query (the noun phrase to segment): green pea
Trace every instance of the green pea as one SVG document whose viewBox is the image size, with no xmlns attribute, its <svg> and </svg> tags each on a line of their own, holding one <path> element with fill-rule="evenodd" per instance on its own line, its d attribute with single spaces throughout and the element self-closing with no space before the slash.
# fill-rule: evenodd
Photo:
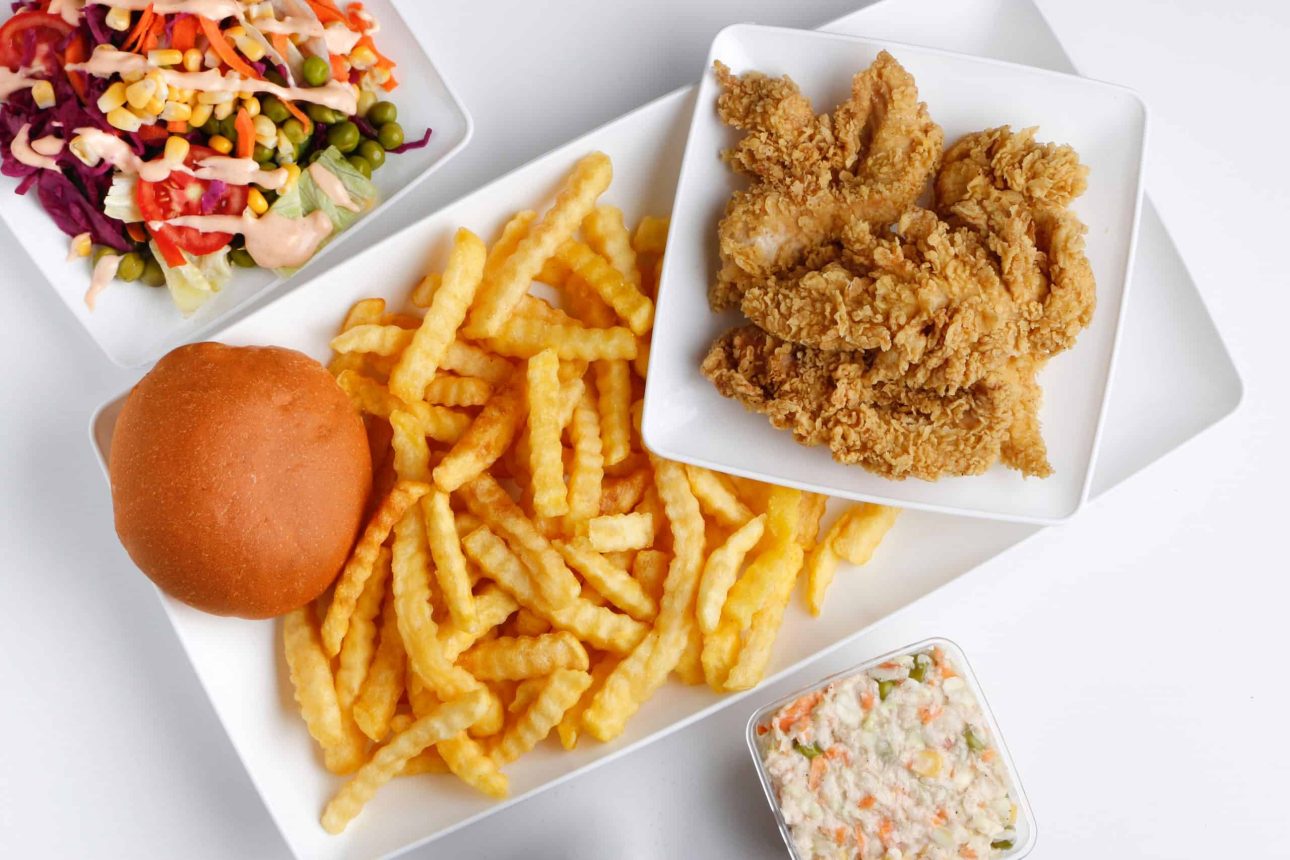
<svg viewBox="0 0 1290 860">
<path fill-rule="evenodd" d="M 200 126 L 202 132 L 209 136 L 213 136 L 220 133 L 220 121 L 211 116 L 205 123 Z"/>
<path fill-rule="evenodd" d="M 1000 840 L 991 841 L 991 849 L 1002 851 L 1008 850 L 1014 847 L 1014 841 L 1010 839 L 1004 839 Z"/>
<path fill-rule="evenodd" d="M 141 279 L 144 284 L 150 287 L 159 287 L 164 286 L 166 282 L 164 271 L 159 263 L 154 259 L 149 258 L 145 264 Z"/>
<path fill-rule="evenodd" d="M 306 84 L 312 87 L 320 87 L 327 83 L 331 77 L 330 63 L 320 57 L 312 56 L 303 61 L 303 76 Z"/>
<path fill-rule="evenodd" d="M 119 252 L 109 246 L 95 246 L 92 255 L 92 263 L 97 264 L 101 258 L 109 254 L 115 254 Z"/>
<path fill-rule="evenodd" d="M 402 145 L 404 141 L 404 132 L 401 126 L 396 122 L 389 122 L 380 126 L 378 130 L 378 140 L 381 146 L 388 151 L 396 148 Z"/>
<path fill-rule="evenodd" d="M 142 275 L 144 270 L 144 260 L 137 252 L 129 252 L 122 257 L 117 272 L 117 279 L 127 282 L 137 281 Z"/>
<path fill-rule="evenodd" d="M 280 86 L 286 86 L 288 81 L 279 73 L 275 67 L 271 66 L 265 71 L 265 78 L 269 81 Z"/>
<path fill-rule="evenodd" d="M 908 677 L 912 680 L 920 683 L 924 681 L 927 669 L 931 661 L 924 655 L 920 654 L 914 656 L 914 664 L 909 673 Z"/>
<path fill-rule="evenodd" d="M 398 114 L 396 105 L 388 101 L 379 101 L 372 105 L 367 114 L 366 117 L 373 125 L 378 127 L 387 123 L 396 122 Z"/>
<path fill-rule="evenodd" d="M 315 122 L 329 125 L 337 122 L 344 117 L 326 106 L 316 104 L 308 104 L 306 107 L 306 114 Z"/>
<path fill-rule="evenodd" d="M 330 146 L 334 146 L 343 153 L 349 153 L 358 147 L 361 137 L 358 127 L 353 122 L 345 121 L 331 126 L 327 131 L 327 140 Z"/>
<path fill-rule="evenodd" d="M 282 124 L 281 129 L 289 141 L 298 145 L 304 142 L 309 137 L 303 124 L 297 119 L 293 117 L 287 120 Z"/>
<path fill-rule="evenodd" d="M 232 141 L 236 141 L 237 136 L 236 121 L 233 116 L 230 116 L 218 121 L 218 133 Z"/>
<path fill-rule="evenodd" d="M 820 746 L 817 741 L 810 744 L 803 744 L 799 741 L 795 739 L 793 742 L 794 749 L 810 760 L 824 753 Z"/>
<path fill-rule="evenodd" d="M 885 701 L 892 690 L 896 687 L 899 682 L 894 680 L 885 680 L 879 682 L 879 696 L 881 701 Z"/>
<path fill-rule="evenodd" d="M 975 752 L 983 751 L 986 747 L 985 742 L 978 737 L 973 731 L 970 726 L 964 729 L 964 739 L 969 749 Z"/>
<path fill-rule="evenodd" d="M 275 96 L 269 95 L 261 99 L 261 113 L 267 117 L 276 124 L 280 124 L 286 121 L 291 116 L 290 112 L 282 101 Z"/>
<path fill-rule="evenodd" d="M 368 161 L 373 170 L 380 168 L 385 163 L 386 157 L 386 153 L 384 149 L 377 141 L 369 140 L 365 140 L 360 145 L 358 149 L 358 154 Z"/>
<path fill-rule="evenodd" d="M 257 143 L 254 148 L 253 153 L 253 159 L 258 163 L 262 165 L 272 160 L 274 153 L 274 149 Z"/>
<path fill-rule="evenodd" d="M 351 166 L 358 171 L 365 177 L 370 179 L 372 174 L 372 165 L 367 159 L 360 155 L 351 155 L 348 159 Z"/>
<path fill-rule="evenodd" d="M 237 266 L 243 268 L 255 268 L 256 264 L 250 253 L 244 249 L 237 249 L 230 252 L 229 258 L 232 263 Z"/>
</svg>

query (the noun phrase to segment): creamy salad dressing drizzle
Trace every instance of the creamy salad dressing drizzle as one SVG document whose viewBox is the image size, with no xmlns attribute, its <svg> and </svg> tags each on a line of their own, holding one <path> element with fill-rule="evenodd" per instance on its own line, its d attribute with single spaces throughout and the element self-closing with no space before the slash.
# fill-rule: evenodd
<svg viewBox="0 0 1290 860">
<path fill-rule="evenodd" d="M 309 174 L 324 194 L 337 206 L 352 212 L 362 212 L 362 207 L 354 201 L 341 180 L 333 173 L 325 168 L 322 164 L 316 162 L 308 168 Z"/>
<path fill-rule="evenodd" d="M 104 159 L 119 171 L 136 174 L 145 181 L 162 182 L 173 172 L 187 173 L 203 180 L 217 180 L 236 185 L 256 184 L 268 190 L 281 190 L 289 179 L 289 172 L 284 168 L 267 171 L 252 159 L 221 156 L 210 156 L 199 160 L 195 171 L 183 164 L 174 164 L 163 157 L 147 161 L 138 157 L 124 140 L 100 129 L 89 127 L 76 128 L 74 147 L 78 155 L 91 166 Z"/>
<path fill-rule="evenodd" d="M 23 89 L 30 89 L 37 79 L 36 75 L 42 70 L 36 68 L 24 67 L 16 71 L 11 70 L 4 65 L 0 65 L 0 101 L 7 99 L 10 95 Z"/>
<path fill-rule="evenodd" d="M 57 161 L 50 155 L 56 155 L 58 150 L 48 154 L 44 154 L 36 150 L 29 139 L 30 123 L 24 123 L 13 138 L 10 148 L 11 153 L 17 161 L 25 165 L 41 169 L 58 170 Z M 51 138 L 40 138 L 40 142 L 47 141 Z"/>
<path fill-rule="evenodd" d="M 270 211 L 257 219 L 248 209 L 243 216 L 223 215 L 197 215 L 181 216 L 162 222 L 149 222 L 154 231 L 163 224 L 194 229 L 204 232 L 242 233 L 245 239 L 245 248 L 258 265 L 264 268 L 296 268 L 309 260 L 333 230 L 332 222 L 323 211 L 315 211 L 302 218 L 289 218 Z"/>
<path fill-rule="evenodd" d="M 72 25 L 78 24 L 81 18 L 83 8 L 86 0 L 51 0 L 47 12 L 60 17 L 65 22 Z"/>
<path fill-rule="evenodd" d="M 216 21 L 228 17 L 240 17 L 243 8 L 237 0 L 86 0 L 86 5 L 104 5 L 136 11 L 151 7 L 155 13 L 164 14 L 187 13 L 196 15 Z"/>
<path fill-rule="evenodd" d="M 90 311 L 94 310 L 98 296 L 106 289 L 115 278 L 123 257 L 115 254 L 104 254 L 94 265 L 91 282 L 84 298 L 85 303 Z"/>
</svg>

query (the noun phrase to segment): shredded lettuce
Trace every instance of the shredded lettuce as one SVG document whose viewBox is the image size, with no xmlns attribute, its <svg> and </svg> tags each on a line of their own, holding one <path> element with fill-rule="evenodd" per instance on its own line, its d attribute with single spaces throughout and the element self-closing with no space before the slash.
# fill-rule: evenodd
<svg viewBox="0 0 1290 860">
<path fill-rule="evenodd" d="M 321 189 L 311 176 L 308 169 L 304 169 L 294 187 L 279 197 L 271 210 L 284 217 L 293 218 L 302 218 L 315 211 L 323 211 L 334 226 L 328 241 L 352 225 L 377 201 L 377 191 L 375 186 L 349 163 L 336 147 L 329 147 L 319 155 L 318 163 L 339 179 L 351 198 L 360 208 L 359 213 L 338 207 Z M 296 269 L 277 269 L 277 273 L 285 277 L 293 273 Z"/>
<path fill-rule="evenodd" d="M 104 214 L 111 218 L 127 223 L 140 222 L 144 220 L 137 202 L 138 175 L 116 172 L 104 200 Z"/>
<path fill-rule="evenodd" d="M 225 285 L 232 276 L 228 247 L 207 255 L 197 256 L 180 249 L 186 261 L 185 266 L 173 267 L 168 265 L 156 244 L 152 241 L 151 246 L 154 257 L 161 266 L 174 304 L 186 316 L 191 315 Z"/>
</svg>

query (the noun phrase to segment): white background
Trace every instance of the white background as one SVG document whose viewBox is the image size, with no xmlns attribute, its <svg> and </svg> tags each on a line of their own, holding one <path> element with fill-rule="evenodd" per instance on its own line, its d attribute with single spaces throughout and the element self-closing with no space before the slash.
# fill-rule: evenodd
<svg viewBox="0 0 1290 860">
<path fill-rule="evenodd" d="M 1286 807 L 1290 794 L 1289 691 L 1283 633 L 1290 600 L 1285 552 L 1290 288 L 1285 262 L 1290 189 L 1284 155 L 1290 124 L 1290 10 L 1282 0 L 1218 2 L 1199 0 L 1041 0 L 1040 4 L 1083 73 L 1138 88 L 1154 110 L 1148 186 L 1234 354 L 1247 391 L 1238 413 L 1100 499 L 1069 525 L 1048 531 L 953 584 L 832 657 L 759 694 L 760 702 L 885 649 L 933 634 L 952 637 L 968 651 L 1010 745 L 1040 823 L 1039 857 L 1290 857 Z M 285 849 L 194 679 L 154 596 L 114 541 L 108 496 L 85 436 L 89 411 L 135 377 L 106 364 L 9 236 L 0 236 L 0 828 L 0 857 L 283 857 Z M 697 77 L 711 37 L 735 20 L 813 27 L 856 8 L 857 0 L 678 0 L 412 3 L 400 6 L 475 116 L 476 137 L 466 152 L 366 238 L 389 232 L 551 147 Z M 741 705 L 412 854 L 423 858 L 780 857 L 783 852 L 743 746 Z M 1160 381 L 1185 391 L 1185 377 Z"/>
</svg>

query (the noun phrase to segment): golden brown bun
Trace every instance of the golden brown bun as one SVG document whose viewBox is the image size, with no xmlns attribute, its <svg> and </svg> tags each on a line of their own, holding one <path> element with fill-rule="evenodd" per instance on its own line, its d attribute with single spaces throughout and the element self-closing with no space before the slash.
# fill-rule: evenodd
<svg viewBox="0 0 1290 860">
<path fill-rule="evenodd" d="M 358 531 L 373 477 L 364 423 L 324 367 L 299 352 L 280 348 L 234 347 L 201 342 L 173 350 L 132 390 L 115 425 L 109 467 L 117 533 L 133 560 L 164 592 L 205 612 L 251 618 L 272 617 L 306 604 L 326 589 L 343 566 Z"/>
</svg>

